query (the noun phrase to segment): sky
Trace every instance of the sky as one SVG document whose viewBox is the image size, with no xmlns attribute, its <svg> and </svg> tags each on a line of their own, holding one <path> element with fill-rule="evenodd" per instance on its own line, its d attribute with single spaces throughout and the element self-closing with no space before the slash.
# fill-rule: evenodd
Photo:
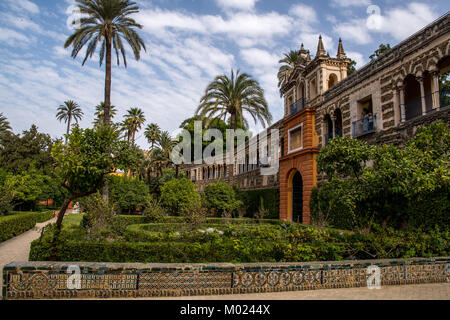
<svg viewBox="0 0 450 320">
<path fill-rule="evenodd" d="M 139 107 L 144 111 L 147 121 L 158 123 L 162 129 L 175 134 L 183 120 L 193 116 L 206 87 L 219 74 L 230 74 L 232 69 L 248 73 L 258 81 L 264 90 L 274 122 L 283 117 L 283 103 L 277 87 L 278 62 L 288 50 L 299 49 L 302 42 L 314 57 L 317 49 L 318 36 L 322 35 L 325 47 L 331 57 L 336 55 L 338 39 L 342 38 L 347 56 L 357 61 L 357 69 L 369 62 L 369 57 L 381 43 L 397 44 L 450 10 L 450 1 L 429 0 L 416 2 L 397 0 L 341 0 L 319 1 L 230 0 L 136 0 L 141 11 L 133 17 L 144 27 L 139 32 L 146 44 L 147 52 L 143 52 L 140 61 L 136 61 L 128 50 L 128 67 L 114 66 L 112 72 L 112 103 L 119 110 L 114 120 L 121 121 L 128 108 Z M 71 22 L 76 16 L 72 0 L 0 0 L 0 113 L 7 117 L 15 133 L 20 133 L 34 124 L 41 130 L 57 138 L 65 133 L 66 125 L 55 119 L 57 107 L 67 100 L 75 100 L 82 108 L 85 114 L 80 126 L 91 127 L 96 107 L 104 98 L 104 66 L 100 67 L 97 55 L 82 66 L 83 51 L 77 59 L 71 59 L 70 49 L 64 49 L 64 42 L 73 31 Z M 137 143 L 143 148 L 149 147 L 141 130 L 137 135 Z M 259 132 L 263 127 L 250 121 L 251 130 Z"/>
</svg>

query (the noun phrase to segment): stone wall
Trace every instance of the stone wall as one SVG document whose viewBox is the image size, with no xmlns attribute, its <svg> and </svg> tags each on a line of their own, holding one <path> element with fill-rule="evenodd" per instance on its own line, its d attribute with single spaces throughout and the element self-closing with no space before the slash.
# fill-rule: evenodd
<svg viewBox="0 0 450 320">
<path fill-rule="evenodd" d="M 3 270 L 3 299 L 68 299 L 91 298 L 129 298 L 237 294 L 306 290 L 336 288 L 361 287 L 367 286 L 369 266 L 376 265 L 381 269 L 381 286 L 390 285 L 450 282 L 450 257 L 444 258 L 417 258 L 402 260 L 378 260 L 294 263 L 220 264 L 124 264 L 102 263 L 75 263 L 81 269 L 81 289 L 68 289 L 67 282 L 70 275 L 67 270 L 73 263 L 32 262 L 7 264 Z"/>
</svg>

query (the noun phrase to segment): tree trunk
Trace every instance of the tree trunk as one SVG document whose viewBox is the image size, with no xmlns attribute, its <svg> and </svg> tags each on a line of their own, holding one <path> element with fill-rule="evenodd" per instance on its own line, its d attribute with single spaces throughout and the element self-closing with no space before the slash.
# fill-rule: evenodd
<svg viewBox="0 0 450 320">
<path fill-rule="evenodd" d="M 104 118 L 104 126 L 110 126 L 111 121 L 110 117 L 111 95 L 111 75 L 112 71 L 111 54 L 112 48 L 110 35 L 107 35 L 106 40 L 106 55 L 105 78 L 105 85 Z M 102 196 L 104 201 L 108 201 L 109 197 L 109 191 L 107 178 L 105 176 L 104 181 L 104 185 L 102 191 Z"/>
<path fill-rule="evenodd" d="M 68 141 L 68 137 L 70 133 L 71 117 L 69 116 L 67 128 L 66 144 L 67 146 Z"/>
<path fill-rule="evenodd" d="M 236 130 L 236 115 L 237 114 L 233 113 L 232 112 L 231 117 L 230 123 L 231 129 Z"/>
<path fill-rule="evenodd" d="M 65 199 L 61 208 L 58 214 L 57 223 L 56 221 L 57 229 L 60 230 L 61 230 L 62 223 L 63 219 L 68 207 L 72 201 L 73 200 L 73 196 L 70 195 Z"/>
</svg>

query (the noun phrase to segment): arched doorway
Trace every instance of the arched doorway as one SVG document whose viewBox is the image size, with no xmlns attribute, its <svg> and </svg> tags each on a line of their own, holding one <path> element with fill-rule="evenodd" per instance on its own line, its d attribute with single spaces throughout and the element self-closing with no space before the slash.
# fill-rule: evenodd
<svg viewBox="0 0 450 320">
<path fill-rule="evenodd" d="M 333 137 L 333 123 L 330 115 L 328 114 L 324 116 L 325 126 L 325 145 L 328 145 L 329 139 L 330 141 Z"/>
<path fill-rule="evenodd" d="M 422 115 L 422 107 L 421 96 L 420 85 L 416 78 L 412 75 L 408 75 L 405 79 L 404 83 L 405 85 L 405 101 L 406 121 Z"/>
<path fill-rule="evenodd" d="M 292 194 L 291 207 L 292 205 L 291 211 L 292 221 L 302 223 L 303 221 L 303 180 L 300 172 L 296 171 L 292 177 L 291 188 L 291 196 Z"/>
<path fill-rule="evenodd" d="M 442 108 L 450 105 L 450 56 L 448 56 L 444 58 L 438 63 L 439 73 L 439 79 L 438 77 L 440 107 Z"/>
</svg>

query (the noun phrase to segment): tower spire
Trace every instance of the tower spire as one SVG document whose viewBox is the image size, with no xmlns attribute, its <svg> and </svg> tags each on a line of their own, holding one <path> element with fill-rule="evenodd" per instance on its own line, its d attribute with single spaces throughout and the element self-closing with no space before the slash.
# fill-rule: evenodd
<svg viewBox="0 0 450 320">
<path fill-rule="evenodd" d="M 322 41 L 322 37 L 320 34 L 319 39 L 317 50 L 316 57 L 323 56 L 321 55 L 326 55 L 326 52 Z"/>
<path fill-rule="evenodd" d="M 340 59 L 345 59 L 346 57 L 346 55 L 343 47 L 341 38 L 339 38 L 339 42 L 337 54 L 337 58 Z"/>
</svg>

